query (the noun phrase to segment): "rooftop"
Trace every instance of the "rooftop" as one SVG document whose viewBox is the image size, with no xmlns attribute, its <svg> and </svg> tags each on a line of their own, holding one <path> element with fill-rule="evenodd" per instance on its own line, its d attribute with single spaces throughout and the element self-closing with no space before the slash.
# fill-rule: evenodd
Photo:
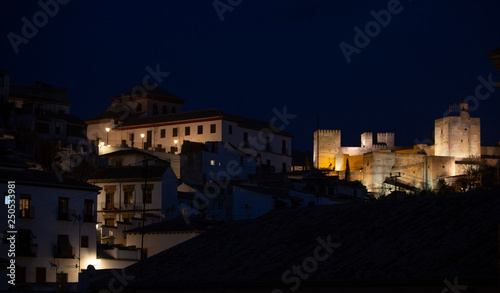
<svg viewBox="0 0 500 293">
<path fill-rule="evenodd" d="M 258 130 L 270 128 L 270 122 L 267 122 L 251 118 L 241 116 L 224 112 L 217 109 L 208 109 L 206 110 L 202 110 L 159 115 L 143 117 L 136 117 L 135 119 L 131 119 L 122 124 L 122 128 L 127 129 L 136 126 L 143 126 L 153 124 L 173 123 L 177 122 L 201 119 L 216 118 L 232 121 L 238 123 L 240 127 L 243 127 Z M 282 131 L 278 134 L 289 136 L 293 136 L 292 135 Z"/>
<path fill-rule="evenodd" d="M 5 183 L 9 181 L 15 181 L 17 185 L 31 185 L 49 187 L 73 189 L 79 189 L 83 190 L 96 191 L 100 190 L 100 187 L 81 181 L 69 178 L 63 176 L 59 177 L 53 172 L 39 170 L 29 169 L 20 170 L 4 169 L 0 169 L 0 182 Z"/>
<path fill-rule="evenodd" d="M 188 225 L 183 218 L 176 218 L 171 220 L 163 221 L 144 226 L 144 233 L 160 233 L 183 232 L 202 232 L 207 230 L 206 225 L 201 224 L 193 220 L 192 219 Z M 124 232 L 125 233 L 142 233 L 142 227 L 136 227 L 138 228 L 131 229 Z"/>
<path fill-rule="evenodd" d="M 184 103 L 185 100 L 163 89 L 156 85 L 149 83 L 144 83 L 126 91 L 117 96 L 111 98 L 110 100 L 111 102 L 121 99 L 119 98 L 136 97 L 142 97 L 146 98 L 146 96 L 153 96 L 162 98 L 166 98 L 168 101 L 173 102 L 180 104 Z"/>
<path fill-rule="evenodd" d="M 146 174 L 146 168 L 143 166 L 124 166 L 122 167 L 109 167 L 103 168 L 99 170 L 95 173 L 89 176 L 89 181 L 118 180 L 129 179 L 144 179 Z M 148 166 L 147 171 L 148 179 L 161 178 L 165 173 L 170 165 L 168 162 L 165 162 L 165 166 Z"/>
<path fill-rule="evenodd" d="M 36 81 L 29 86 L 10 86 L 10 98 L 19 98 L 29 100 L 34 100 L 42 102 L 57 103 L 62 104 L 69 105 L 69 101 L 67 97 L 67 88 L 57 88 L 51 85 L 43 83 L 39 81 Z"/>
<path fill-rule="evenodd" d="M 214 229 L 145 260 L 142 286 L 147 287 L 171 288 L 177 286 L 191 287 L 268 286 L 289 287 L 282 282 L 282 274 L 312 255 L 319 244 L 318 237 L 327 242 L 340 244 L 326 260 L 319 262 L 317 270 L 309 274 L 309 278 L 301 282 L 301 286 L 325 285 L 331 287 L 342 284 L 436 284 L 440 286 L 446 278 L 458 278 L 461 284 L 497 284 L 498 240 L 498 224 L 500 220 L 500 196 L 492 192 L 488 194 L 469 194 L 417 197 L 398 200 L 374 201 L 363 203 L 288 209 L 271 212 L 257 219 L 230 223 Z M 135 264 L 125 269 L 127 275 L 140 276 L 140 264 Z M 138 286 L 140 278 L 136 277 L 132 284 Z"/>
</svg>

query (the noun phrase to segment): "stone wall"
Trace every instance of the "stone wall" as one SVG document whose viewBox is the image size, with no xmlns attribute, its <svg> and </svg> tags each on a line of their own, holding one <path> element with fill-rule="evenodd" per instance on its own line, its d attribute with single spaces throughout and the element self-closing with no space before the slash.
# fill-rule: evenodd
<svg viewBox="0 0 500 293">
<path fill-rule="evenodd" d="M 320 169 L 328 169 L 332 170 L 335 166 L 335 156 L 339 151 L 341 144 L 341 130 L 318 130 L 314 132 L 314 143 L 313 156 L 314 166 L 319 166 Z M 319 152 L 319 165 L 318 164 L 318 150 Z M 319 142 L 319 149 L 318 146 L 318 140 Z"/>
</svg>

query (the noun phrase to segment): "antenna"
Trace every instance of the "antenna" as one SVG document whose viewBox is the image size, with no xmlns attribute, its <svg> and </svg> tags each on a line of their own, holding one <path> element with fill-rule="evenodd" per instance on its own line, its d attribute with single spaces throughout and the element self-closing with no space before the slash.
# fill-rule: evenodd
<svg viewBox="0 0 500 293">
<path fill-rule="evenodd" d="M 73 226 L 78 220 L 79 226 L 79 242 L 78 253 L 78 257 L 76 257 L 78 260 L 78 264 L 75 264 L 75 268 L 77 268 L 81 270 L 80 261 L 81 263 L 81 231 L 82 219 L 81 215 L 76 215 L 75 210 L 73 210 L 73 215 L 72 213 L 73 219 Z"/>
</svg>

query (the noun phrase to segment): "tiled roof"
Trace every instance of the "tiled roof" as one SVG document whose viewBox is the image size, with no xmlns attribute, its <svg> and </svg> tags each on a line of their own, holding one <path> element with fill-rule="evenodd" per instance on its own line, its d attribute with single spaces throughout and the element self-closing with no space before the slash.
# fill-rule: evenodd
<svg viewBox="0 0 500 293">
<path fill-rule="evenodd" d="M 0 169 L 0 182 L 5 183 L 9 181 L 16 181 L 16 185 L 26 185 L 45 186 L 57 188 L 80 189 L 94 191 L 98 191 L 100 187 L 93 185 L 89 184 L 85 182 L 61 176 L 61 182 L 58 176 L 53 172 L 29 169 L 20 170 L 4 169 Z"/>
<path fill-rule="evenodd" d="M 19 98 L 49 102 L 53 102 L 65 104 L 69 105 L 69 101 L 67 98 L 67 88 L 56 88 L 50 85 L 43 83 L 39 81 L 35 81 L 32 85 L 28 86 L 10 86 L 9 90 L 10 92 L 10 96 L 15 98 Z"/>
<path fill-rule="evenodd" d="M 146 84 L 139 85 L 133 88 L 126 91 L 121 94 L 110 99 L 112 101 L 117 98 L 124 97 L 128 97 L 138 95 L 151 95 L 159 97 L 167 98 L 172 101 L 181 104 L 185 102 L 185 100 L 163 89 L 156 85 L 156 86 L 150 83 L 144 83 Z"/>
<path fill-rule="evenodd" d="M 146 170 L 144 166 L 125 166 L 123 167 L 111 167 L 103 168 L 99 170 L 95 173 L 90 176 L 89 181 L 99 180 L 122 179 L 145 179 Z M 149 179 L 156 178 L 161 178 L 168 168 L 169 164 L 165 162 L 166 166 L 148 166 L 147 170 L 147 174 Z"/>
<path fill-rule="evenodd" d="M 107 153 L 99 156 L 102 157 L 116 157 L 132 155 L 141 156 L 145 156 L 149 158 L 158 158 L 158 157 L 145 151 L 138 149 L 123 149 L 125 150 L 120 150 L 113 152 Z"/>
<path fill-rule="evenodd" d="M 65 120 L 68 123 L 76 125 L 85 126 L 86 126 L 86 123 L 75 115 L 71 114 L 61 113 L 46 113 L 48 114 L 44 115 L 43 116 L 52 118 Z M 40 117 L 42 116 L 41 114 Z"/>
<path fill-rule="evenodd" d="M 207 230 L 206 226 L 191 220 L 189 224 L 181 218 L 178 218 L 160 222 L 144 226 L 144 233 L 154 233 L 183 232 L 202 232 Z M 124 231 L 126 233 L 142 233 L 142 227 L 138 227 L 130 230 Z"/>
<path fill-rule="evenodd" d="M 471 194 L 415 197 L 401 200 L 381 200 L 362 203 L 288 209 L 271 212 L 257 219 L 231 223 L 214 229 L 145 260 L 143 264 L 143 279 L 140 285 L 140 263 L 126 268 L 126 275 L 136 276 L 133 285 L 167 288 L 178 286 L 195 287 L 218 286 L 267 286 L 290 287 L 282 283 L 282 274 L 308 257 L 313 257 L 315 249 L 319 246 L 318 237 L 327 242 L 340 244 L 326 260 L 318 262 L 317 270 L 310 273 L 308 280 L 301 280 L 301 286 L 326 285 L 333 288 L 339 284 L 367 284 L 380 283 L 392 285 L 403 284 L 443 284 L 443 280 L 457 278 L 461 284 L 497 284 L 498 241 L 498 224 L 500 220 L 500 196 L 496 193 Z M 326 253 L 323 248 L 321 252 L 322 257 Z"/>
<path fill-rule="evenodd" d="M 88 119 L 85 120 L 87 121 L 91 121 L 109 119 L 113 119 L 121 121 L 128 119 L 133 119 L 138 117 L 144 114 L 144 112 L 136 113 L 126 113 L 123 111 L 114 111 L 107 109 L 109 110 L 107 110 L 92 117 Z"/>
<path fill-rule="evenodd" d="M 127 128 L 127 127 L 162 123 L 177 122 L 200 119 L 213 118 L 219 118 L 236 122 L 242 127 L 258 130 L 267 128 L 270 129 L 270 122 L 267 122 L 255 119 L 232 114 L 221 111 L 218 109 L 209 109 L 203 110 L 176 113 L 134 118 L 136 119 L 131 119 L 122 124 L 122 128 Z M 283 131 L 279 132 L 279 134 L 287 136 L 293 136 L 290 134 Z"/>
</svg>

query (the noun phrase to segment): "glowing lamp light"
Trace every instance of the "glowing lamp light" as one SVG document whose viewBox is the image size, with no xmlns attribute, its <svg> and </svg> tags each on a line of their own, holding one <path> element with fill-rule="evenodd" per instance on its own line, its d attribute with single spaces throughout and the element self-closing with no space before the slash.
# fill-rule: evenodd
<svg viewBox="0 0 500 293">
<path fill-rule="evenodd" d="M 106 143 L 102 142 L 100 144 L 101 146 L 105 146 L 103 145 Z"/>
<path fill-rule="evenodd" d="M 174 140 L 174 143 L 177 144 L 178 142 L 178 140 Z"/>
<path fill-rule="evenodd" d="M 109 129 L 111 128 L 107 127 L 105 128 L 106 132 L 109 132 L 111 130 Z"/>
<path fill-rule="evenodd" d="M 107 146 L 108 147 L 110 147 L 109 143 Z"/>
<path fill-rule="evenodd" d="M 140 138 L 144 138 L 145 135 L 143 134 L 139 135 L 142 137 Z"/>
</svg>

